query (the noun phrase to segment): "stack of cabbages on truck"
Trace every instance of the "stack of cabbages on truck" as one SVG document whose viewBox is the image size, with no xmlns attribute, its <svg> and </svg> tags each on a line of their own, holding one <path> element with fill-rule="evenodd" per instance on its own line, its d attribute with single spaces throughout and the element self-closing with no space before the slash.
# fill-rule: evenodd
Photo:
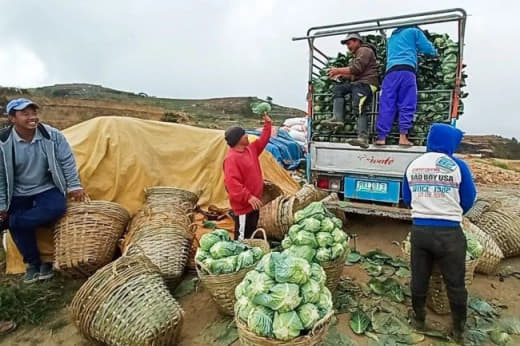
<svg viewBox="0 0 520 346">
<path fill-rule="evenodd" d="M 433 122 L 450 122 L 450 101 L 455 85 L 458 55 L 459 50 L 458 45 L 446 34 L 424 33 L 434 45 L 439 53 L 439 58 L 419 57 L 419 67 L 417 75 L 418 89 L 418 105 L 414 125 L 409 135 L 416 145 L 424 145 L 429 128 Z M 313 128 L 313 140 L 318 141 L 345 142 L 350 138 L 357 136 L 357 119 L 353 114 L 349 94 L 345 103 L 345 123 L 344 127 L 325 125 L 321 122 L 332 117 L 332 92 L 337 82 L 329 79 L 327 73 L 330 67 L 348 67 L 354 55 L 349 52 L 347 54 L 339 53 L 337 57 L 328 59 L 326 66 L 319 72 L 320 76 L 313 79 L 314 93 L 312 128 Z M 367 35 L 364 41 L 375 46 L 377 53 L 377 61 L 379 65 L 379 74 L 381 83 L 384 76 L 386 63 L 386 39 L 380 35 Z M 396 144 L 399 134 L 397 118 L 387 142 L 389 144 Z M 371 112 L 373 107 L 369 106 L 371 137 L 375 138 L 375 120 L 378 114 Z M 467 75 L 462 72 L 462 87 L 464 87 Z M 463 114 L 463 105 L 460 101 L 459 110 L 459 115 Z M 467 97 L 467 93 L 461 92 L 460 97 L 463 98 Z"/>
<path fill-rule="evenodd" d="M 261 259 L 264 254 L 263 250 L 258 247 L 251 247 L 238 241 L 231 240 L 227 230 L 218 229 L 202 236 L 200 240 L 200 245 L 195 257 L 196 262 L 201 263 L 202 269 L 209 274 L 215 275 L 232 273 L 251 266 Z"/>
<path fill-rule="evenodd" d="M 325 286 L 326 276 L 322 267 L 316 263 L 311 264 L 305 260 L 285 253 L 273 252 L 264 256 L 257 265 L 256 269 L 249 272 L 235 290 L 237 301 L 235 305 L 235 318 L 258 336 L 286 341 L 308 334 L 315 324 L 322 319 L 329 318 L 333 307 L 331 293 Z"/>
<path fill-rule="evenodd" d="M 348 242 L 348 236 L 342 229 L 342 221 L 329 212 L 321 202 L 314 202 L 305 208 L 295 213 L 295 224 L 291 226 L 287 235 L 282 242 L 282 246 L 285 252 L 295 256 L 303 258 L 310 262 L 320 263 L 332 261 L 347 255 L 349 251 Z"/>
</svg>

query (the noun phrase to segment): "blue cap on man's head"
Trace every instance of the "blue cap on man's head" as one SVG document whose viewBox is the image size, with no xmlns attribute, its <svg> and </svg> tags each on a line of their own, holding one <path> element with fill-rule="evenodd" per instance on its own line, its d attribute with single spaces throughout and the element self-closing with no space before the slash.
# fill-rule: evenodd
<svg viewBox="0 0 520 346">
<path fill-rule="evenodd" d="M 22 110 L 32 105 L 38 108 L 40 107 L 37 104 L 30 100 L 25 98 L 17 98 L 19 99 L 14 99 L 9 102 L 6 107 L 6 113 L 8 114 L 13 110 Z"/>
</svg>

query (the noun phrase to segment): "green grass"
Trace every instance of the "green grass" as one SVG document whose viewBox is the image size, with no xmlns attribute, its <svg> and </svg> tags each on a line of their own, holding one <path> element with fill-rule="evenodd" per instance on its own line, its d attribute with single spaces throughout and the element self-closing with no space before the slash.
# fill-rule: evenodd
<svg viewBox="0 0 520 346">
<path fill-rule="evenodd" d="M 511 170 L 509 166 L 505 163 L 497 160 L 494 160 L 490 162 L 490 164 L 496 167 L 507 170 Z"/>
<path fill-rule="evenodd" d="M 54 314 L 62 309 L 70 303 L 75 293 L 80 286 L 82 281 L 66 278 L 58 274 L 53 279 L 43 282 L 39 282 L 31 284 L 24 284 L 21 275 L 10 275 L 8 277 L 5 273 L 5 255 L 3 249 L 0 249 L 0 320 L 10 320 L 14 321 L 20 325 L 26 324 L 35 325 L 39 325 L 48 321 Z"/>
</svg>

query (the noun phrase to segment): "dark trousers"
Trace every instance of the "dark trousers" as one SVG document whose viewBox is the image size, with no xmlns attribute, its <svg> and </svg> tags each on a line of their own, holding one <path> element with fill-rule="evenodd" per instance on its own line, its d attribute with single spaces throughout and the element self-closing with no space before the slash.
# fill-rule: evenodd
<svg viewBox="0 0 520 346">
<path fill-rule="evenodd" d="M 234 215 L 235 227 L 235 240 L 242 239 L 247 239 L 251 237 L 253 233 L 257 228 L 259 216 L 259 211 L 257 210 L 244 215 Z"/>
<path fill-rule="evenodd" d="M 417 317 L 420 319 L 424 319 L 425 312 L 424 308 L 433 264 L 435 262 L 440 269 L 446 286 L 452 314 L 455 318 L 457 313 L 459 320 L 465 319 L 466 314 L 467 296 L 468 296 L 464 281 L 465 273 L 466 240 L 461 227 L 437 227 L 413 226 L 411 237 L 411 265 L 412 277 L 411 281 L 412 301 L 413 307 Z"/>
<path fill-rule="evenodd" d="M 37 245 L 35 232 L 38 227 L 47 225 L 58 220 L 65 212 L 66 208 L 66 197 L 56 188 L 54 188 L 33 196 L 16 196 L 12 198 L 11 204 L 9 210 L 9 226 L 11 235 L 16 245 L 23 257 L 25 263 L 36 266 L 40 266 L 40 255 Z"/>
<path fill-rule="evenodd" d="M 333 94 L 333 99 L 344 98 L 347 94 L 351 94 L 352 108 L 352 112 L 358 119 L 358 134 L 363 135 L 368 135 L 368 119 L 366 110 L 372 99 L 372 91 L 370 85 L 365 83 L 353 82 L 343 82 L 335 86 Z M 333 112 L 338 112 L 339 110 Z"/>
</svg>

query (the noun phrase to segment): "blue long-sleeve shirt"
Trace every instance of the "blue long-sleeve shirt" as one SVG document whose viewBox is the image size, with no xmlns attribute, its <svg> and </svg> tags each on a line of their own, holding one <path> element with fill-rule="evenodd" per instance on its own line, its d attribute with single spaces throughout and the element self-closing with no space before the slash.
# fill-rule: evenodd
<svg viewBox="0 0 520 346">
<path fill-rule="evenodd" d="M 389 38 L 387 44 L 387 71 L 394 66 L 399 65 L 407 65 L 417 69 L 418 61 L 418 54 L 422 54 L 432 56 L 437 56 L 437 51 L 431 42 L 426 37 L 424 33 L 419 28 L 414 27 L 396 29 Z"/>
</svg>

